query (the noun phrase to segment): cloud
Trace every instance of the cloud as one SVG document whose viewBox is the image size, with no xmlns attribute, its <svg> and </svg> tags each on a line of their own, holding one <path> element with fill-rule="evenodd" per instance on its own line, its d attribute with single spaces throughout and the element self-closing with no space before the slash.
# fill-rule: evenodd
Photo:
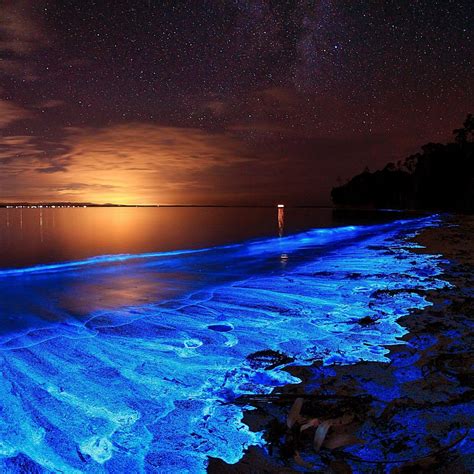
<svg viewBox="0 0 474 474">
<path fill-rule="evenodd" d="M 212 134 L 196 129 L 168 127 L 140 124 L 127 124 L 98 129 L 71 129 L 67 141 L 69 152 L 61 157 L 66 166 L 66 172 L 61 166 L 57 169 L 68 176 L 80 177 L 80 181 L 101 187 L 101 192 L 94 200 L 113 202 L 153 202 L 167 200 L 176 200 L 180 196 L 191 195 L 195 190 L 213 186 L 212 180 L 213 170 L 234 166 L 245 162 L 245 152 L 241 143 L 231 136 L 222 133 Z M 114 192 L 107 193 L 103 186 L 114 185 Z"/>
<path fill-rule="evenodd" d="M 262 98 L 266 102 L 270 102 L 269 106 L 270 105 L 275 105 L 275 103 L 281 106 L 294 106 L 300 104 L 301 99 L 293 88 L 285 87 L 270 87 L 258 92 L 254 94 L 257 98 Z"/>
<path fill-rule="evenodd" d="M 5 128 L 13 122 L 27 118 L 31 115 L 28 111 L 10 101 L 0 99 L 0 129 Z"/>
<path fill-rule="evenodd" d="M 71 192 L 86 192 L 90 193 L 91 190 L 96 191 L 109 191 L 117 189 L 114 185 L 96 185 L 88 183 L 73 182 L 67 184 L 61 185 L 56 188 L 57 192 L 62 195 L 67 194 L 71 194 Z"/>
<path fill-rule="evenodd" d="M 61 200 L 140 204 L 145 203 L 268 203 L 279 201 L 313 202 L 314 197 L 329 196 L 329 191 L 339 178 L 360 171 L 368 164 L 372 168 L 385 162 L 387 152 L 396 148 L 386 135 L 350 135 L 327 137 L 307 136 L 299 133 L 289 134 L 284 127 L 270 123 L 252 124 L 257 138 L 248 139 L 250 130 L 242 130 L 237 125 L 231 130 L 211 133 L 197 128 L 185 128 L 139 123 L 118 124 L 105 127 L 69 127 L 62 130 L 62 138 L 48 141 L 43 138 L 21 135 L 0 138 L 0 200 L 39 200 L 48 201 Z"/>
<path fill-rule="evenodd" d="M 0 51 L 8 52 L 20 56 L 26 55 L 39 48 L 47 43 L 47 38 L 38 24 L 33 17 L 32 13 L 33 9 L 33 3 L 27 0 L 5 0 L 0 7 Z"/>
<path fill-rule="evenodd" d="M 55 99 L 51 99 L 42 102 L 37 105 L 36 108 L 41 109 L 50 109 L 60 107 L 64 105 L 65 103 L 64 101 Z"/>
<path fill-rule="evenodd" d="M 60 172 L 66 172 L 68 168 L 64 165 L 57 164 L 59 165 L 54 165 L 46 167 L 42 167 L 36 170 L 40 173 L 49 174 Z"/>
<path fill-rule="evenodd" d="M 39 76 L 34 72 L 34 69 L 31 64 L 27 62 L 24 58 L 18 59 L 6 59 L 0 57 L 0 73 L 7 76 L 12 76 L 21 77 L 24 81 L 28 82 L 32 82 L 38 80 Z M 1 48 L 0 51 L 1 54 Z"/>
<path fill-rule="evenodd" d="M 37 67 L 34 62 L 30 61 L 32 54 L 49 44 L 49 39 L 42 26 L 40 13 L 42 10 L 43 0 L 5 0 L 0 3 L 0 75 L 20 78 L 25 82 L 33 82 L 40 78 L 36 71 Z"/>
<path fill-rule="evenodd" d="M 220 116 L 224 114 L 226 110 L 226 104 L 224 101 L 220 100 L 211 100 L 205 104 L 205 108 L 209 109 L 215 116 Z"/>
<path fill-rule="evenodd" d="M 221 187 L 216 177 L 248 162 L 250 158 L 244 144 L 231 135 L 224 133 L 210 133 L 197 129 L 170 127 L 134 123 L 101 128 L 67 128 L 64 140 L 60 142 L 61 151 L 53 154 L 37 148 L 32 137 L 9 137 L 3 140 L 4 151 L 0 181 L 0 198 L 4 199 L 15 188 L 23 192 L 21 199 L 28 199 L 27 195 L 36 194 L 43 200 L 66 199 L 81 201 L 128 203 L 191 201 L 204 194 L 212 195 L 213 190 Z M 228 177 L 221 185 L 228 185 Z"/>
</svg>

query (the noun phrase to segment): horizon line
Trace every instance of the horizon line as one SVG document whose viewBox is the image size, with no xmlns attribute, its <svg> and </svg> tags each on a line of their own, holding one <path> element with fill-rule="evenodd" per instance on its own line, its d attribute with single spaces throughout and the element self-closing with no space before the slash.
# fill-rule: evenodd
<svg viewBox="0 0 474 474">
<path fill-rule="evenodd" d="M 0 202 L 0 208 L 7 208 L 11 207 L 15 208 L 32 207 L 89 207 L 171 207 L 251 207 L 272 208 L 280 206 L 287 207 L 304 207 L 327 208 L 334 208 L 334 205 L 328 204 L 283 204 L 280 202 L 273 204 L 203 204 L 181 203 L 171 203 L 163 204 L 159 203 L 155 204 L 150 203 L 138 204 L 96 203 L 90 202 L 51 201 L 40 201 L 36 202 L 20 201 L 12 201 L 10 202 Z"/>
</svg>

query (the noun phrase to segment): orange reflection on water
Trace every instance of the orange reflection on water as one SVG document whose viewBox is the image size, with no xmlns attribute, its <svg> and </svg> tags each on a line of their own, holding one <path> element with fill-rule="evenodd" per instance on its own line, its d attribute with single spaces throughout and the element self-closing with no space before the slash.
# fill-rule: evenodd
<svg viewBox="0 0 474 474">
<path fill-rule="evenodd" d="M 128 253 L 141 253 L 205 247 L 235 242 L 248 238 L 274 235 L 274 209 L 268 208 L 249 209 L 237 208 L 53 208 L 31 209 L 0 209 L 0 267 L 14 267 L 70 260 L 77 260 L 98 255 Z"/>
</svg>

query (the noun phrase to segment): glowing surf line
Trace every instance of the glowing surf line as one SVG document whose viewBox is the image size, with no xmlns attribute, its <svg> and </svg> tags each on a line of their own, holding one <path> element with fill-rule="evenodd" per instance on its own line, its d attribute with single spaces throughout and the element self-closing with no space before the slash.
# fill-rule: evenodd
<svg viewBox="0 0 474 474">
<path fill-rule="evenodd" d="M 359 230 L 363 232 L 395 226 L 402 225 L 409 223 L 423 222 L 424 220 L 436 218 L 437 215 L 425 218 L 418 218 L 407 220 L 400 220 L 385 224 L 366 226 L 349 226 L 329 228 L 320 228 L 284 237 L 252 241 L 248 241 L 241 243 L 193 249 L 132 254 L 110 254 L 91 257 L 86 259 L 49 264 L 42 264 L 21 268 L 14 268 L 0 269 L 0 278 L 7 277 L 38 273 L 46 273 L 56 271 L 63 271 L 91 265 L 107 264 L 154 258 L 180 256 L 198 254 L 216 250 L 222 250 L 242 248 L 250 246 L 256 246 L 277 243 L 286 244 L 292 241 L 300 242 L 304 237 L 313 238 L 318 234 L 324 235 L 335 234 L 342 234 L 351 231 Z"/>
</svg>

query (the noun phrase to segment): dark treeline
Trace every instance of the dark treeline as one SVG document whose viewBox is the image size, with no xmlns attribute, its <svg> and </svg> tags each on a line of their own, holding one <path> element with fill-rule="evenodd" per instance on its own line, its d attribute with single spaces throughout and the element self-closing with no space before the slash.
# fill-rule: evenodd
<svg viewBox="0 0 474 474">
<path fill-rule="evenodd" d="M 451 210 L 465 212 L 474 212 L 474 117 L 469 113 L 462 127 L 453 131 L 455 141 L 447 144 L 431 143 L 422 146 L 422 152 L 411 156 L 396 164 L 390 163 L 381 171 L 371 172 L 367 169 L 344 185 L 333 188 L 331 195 L 335 205 L 352 206 L 370 206 L 381 208 Z"/>
</svg>

